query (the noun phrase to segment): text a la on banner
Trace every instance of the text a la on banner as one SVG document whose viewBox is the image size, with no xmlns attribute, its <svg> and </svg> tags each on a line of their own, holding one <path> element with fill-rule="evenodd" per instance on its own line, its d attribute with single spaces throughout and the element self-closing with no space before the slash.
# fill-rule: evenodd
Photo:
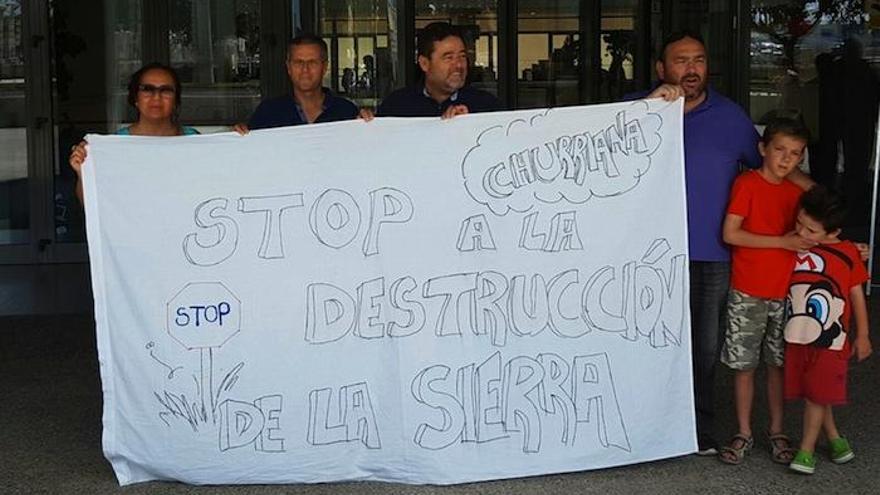
<svg viewBox="0 0 880 495">
<path fill-rule="evenodd" d="M 471 115 L 449 119 L 384 119 L 180 138 L 91 136 L 85 174 L 86 208 L 104 403 L 104 450 L 121 484 L 163 479 L 202 484 L 319 482 L 361 480 L 446 484 L 601 468 L 676 456 L 695 451 L 688 312 L 687 243 L 680 102 L 642 101 L 630 103 Z"/>
</svg>

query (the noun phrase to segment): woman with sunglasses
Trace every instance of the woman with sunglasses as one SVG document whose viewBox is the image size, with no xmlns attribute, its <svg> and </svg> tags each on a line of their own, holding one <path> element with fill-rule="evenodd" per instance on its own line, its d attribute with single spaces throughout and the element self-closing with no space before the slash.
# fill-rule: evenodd
<svg viewBox="0 0 880 495">
<path fill-rule="evenodd" d="M 181 86 L 176 72 L 170 67 L 157 63 L 152 63 L 144 66 L 131 76 L 128 86 L 128 103 L 136 110 L 136 119 L 134 123 L 117 131 L 118 135 L 157 136 L 174 136 L 199 134 L 194 128 L 179 125 L 178 119 L 181 102 Z M 69 159 L 69 164 L 77 174 L 76 195 L 82 202 L 82 179 L 81 175 L 82 165 L 87 155 L 86 142 L 83 141 L 73 147 Z"/>
</svg>

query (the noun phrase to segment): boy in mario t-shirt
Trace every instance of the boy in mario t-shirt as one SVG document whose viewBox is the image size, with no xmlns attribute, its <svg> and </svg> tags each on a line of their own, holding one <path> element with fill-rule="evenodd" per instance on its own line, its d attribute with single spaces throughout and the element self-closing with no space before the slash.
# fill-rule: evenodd
<svg viewBox="0 0 880 495">
<path fill-rule="evenodd" d="M 801 197 L 796 229 L 799 235 L 819 243 L 808 251 L 796 254 L 796 264 L 789 288 L 789 318 L 784 330 L 785 347 L 785 400 L 804 399 L 803 436 L 799 450 L 789 468 L 800 473 L 812 474 L 815 469 L 814 449 L 820 430 L 824 429 L 829 442 L 831 461 L 840 464 L 848 462 L 855 456 L 847 440 L 839 435 L 831 407 L 847 403 L 847 378 L 848 360 L 853 354 L 861 362 L 873 352 L 868 335 L 868 316 L 862 284 L 869 279 L 855 244 L 838 238 L 846 213 L 839 197 L 816 185 Z M 852 346 L 849 341 L 850 315 L 855 319 L 855 338 Z"/>
</svg>

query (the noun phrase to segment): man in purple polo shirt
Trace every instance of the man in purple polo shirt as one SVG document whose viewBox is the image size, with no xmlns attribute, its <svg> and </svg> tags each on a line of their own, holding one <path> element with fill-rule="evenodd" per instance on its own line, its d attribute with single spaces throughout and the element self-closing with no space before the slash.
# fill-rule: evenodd
<svg viewBox="0 0 880 495">
<path fill-rule="evenodd" d="M 757 145 L 759 137 L 750 118 L 739 105 L 708 87 L 707 53 L 702 38 L 698 33 L 683 31 L 670 35 L 664 42 L 663 49 L 655 66 L 661 84 L 651 92 L 629 95 L 626 99 L 662 97 L 669 100 L 684 96 L 684 146 L 689 238 L 691 323 L 697 433 L 700 455 L 716 455 L 718 445 L 714 438 L 714 388 L 715 366 L 719 356 L 719 346 L 724 330 L 722 323 L 729 289 L 730 257 L 728 248 L 722 239 L 722 226 L 731 186 L 741 165 L 754 168 L 762 164 Z M 797 169 L 789 178 L 806 190 L 813 182 Z"/>
</svg>

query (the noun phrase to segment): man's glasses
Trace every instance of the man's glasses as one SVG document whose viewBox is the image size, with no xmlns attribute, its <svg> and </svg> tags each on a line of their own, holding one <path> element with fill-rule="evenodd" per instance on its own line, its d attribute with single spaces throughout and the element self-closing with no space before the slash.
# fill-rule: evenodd
<svg viewBox="0 0 880 495">
<path fill-rule="evenodd" d="M 173 98 L 176 92 L 174 87 L 165 85 L 157 86 L 150 84 L 140 84 L 138 87 L 139 92 L 144 95 L 149 97 L 160 96 L 163 98 Z"/>
<path fill-rule="evenodd" d="M 291 65 L 301 70 L 307 69 L 312 70 L 318 68 L 324 61 L 317 59 L 309 59 L 305 60 L 301 59 L 294 59 L 289 61 Z"/>
</svg>

